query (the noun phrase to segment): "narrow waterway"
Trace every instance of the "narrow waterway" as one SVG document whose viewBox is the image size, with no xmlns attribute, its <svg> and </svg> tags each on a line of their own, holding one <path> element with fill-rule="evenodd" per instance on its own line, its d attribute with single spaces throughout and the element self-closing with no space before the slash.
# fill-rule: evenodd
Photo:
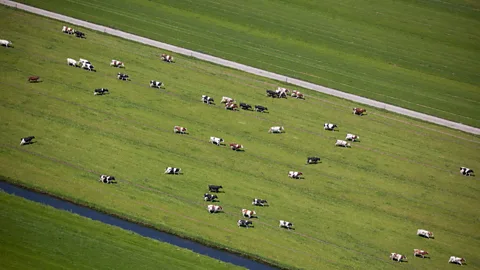
<svg viewBox="0 0 480 270">
<path fill-rule="evenodd" d="M 185 239 L 131 222 L 120 219 L 94 210 L 87 207 L 81 206 L 46 195 L 18 187 L 2 181 L 0 181 L 0 189 L 9 194 L 11 194 L 33 201 L 54 207 L 54 208 L 64 210 L 95 220 L 127 230 L 134 232 L 140 235 L 177 246 L 182 248 L 186 248 L 200 254 L 225 262 L 250 269 L 269 270 L 278 269 L 243 257 L 235 254 L 205 246 L 199 243 Z"/>
</svg>

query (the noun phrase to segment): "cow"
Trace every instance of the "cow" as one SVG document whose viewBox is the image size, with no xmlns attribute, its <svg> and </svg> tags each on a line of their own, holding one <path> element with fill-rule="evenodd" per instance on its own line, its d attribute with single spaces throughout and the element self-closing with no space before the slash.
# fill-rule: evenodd
<svg viewBox="0 0 480 270">
<path fill-rule="evenodd" d="M 218 146 L 223 145 L 221 144 L 225 141 L 222 138 L 212 137 L 211 136 L 209 142 Z"/>
<path fill-rule="evenodd" d="M 91 71 L 96 71 L 94 67 L 91 63 L 83 63 L 81 67 L 86 70 Z"/>
<path fill-rule="evenodd" d="M 165 174 L 180 174 L 181 172 L 181 168 L 169 167 L 167 167 L 164 173 Z"/>
<path fill-rule="evenodd" d="M 422 250 L 418 249 L 414 249 L 414 254 L 413 252 L 414 257 L 418 257 L 416 256 L 420 257 L 425 258 L 425 256 L 429 254 L 427 251 Z"/>
<path fill-rule="evenodd" d="M 249 225 L 253 225 L 253 222 L 249 220 L 238 220 L 237 223 L 238 227 L 244 227 L 249 228 Z"/>
<path fill-rule="evenodd" d="M 40 77 L 38 76 L 32 76 L 28 77 L 28 82 L 32 83 L 33 82 L 40 82 Z"/>
<path fill-rule="evenodd" d="M 272 90 L 268 90 L 267 88 L 266 92 L 266 96 L 269 97 L 275 98 L 279 98 L 279 97 L 278 93 Z"/>
<path fill-rule="evenodd" d="M 335 146 L 347 147 L 351 147 L 350 143 L 346 142 L 348 141 L 340 140 L 336 140 Z"/>
<path fill-rule="evenodd" d="M 209 191 L 212 192 L 218 193 L 221 188 L 223 189 L 224 188 L 220 185 L 221 186 L 217 185 L 208 185 Z"/>
<path fill-rule="evenodd" d="M 75 31 L 75 36 L 79 38 L 86 38 L 84 33 L 79 31 Z"/>
<path fill-rule="evenodd" d="M 207 208 L 208 212 L 211 213 L 216 213 L 224 210 L 223 209 L 221 206 L 215 205 L 208 205 Z"/>
<path fill-rule="evenodd" d="M 34 140 L 35 136 L 30 136 L 22 138 L 21 139 L 20 145 L 26 145 L 34 143 L 33 142 L 33 138 Z"/>
<path fill-rule="evenodd" d="M 353 114 L 362 116 L 363 114 L 367 112 L 367 110 L 366 109 L 358 108 L 353 108 Z"/>
<path fill-rule="evenodd" d="M 279 86 L 275 92 L 277 93 L 277 94 L 279 98 L 287 98 L 287 95 L 289 91 L 288 89 L 280 87 Z"/>
<path fill-rule="evenodd" d="M 287 228 L 288 230 L 293 229 L 292 226 L 293 228 L 293 223 L 287 221 L 281 220 L 279 222 L 279 227 L 282 228 Z"/>
<path fill-rule="evenodd" d="M 349 140 L 354 142 L 355 141 L 360 139 L 360 137 L 356 135 L 352 134 L 347 134 L 345 140 Z"/>
<path fill-rule="evenodd" d="M 463 258 L 453 256 L 452 255 L 449 259 L 448 263 L 452 263 L 461 265 L 466 264 L 466 260 Z"/>
<path fill-rule="evenodd" d="M 179 126 L 174 126 L 174 130 L 173 128 L 174 133 L 186 134 L 187 132 L 187 128 L 186 128 Z"/>
<path fill-rule="evenodd" d="M 161 60 L 166 62 L 171 63 L 175 62 L 174 58 L 171 56 L 166 54 L 162 54 L 161 56 Z"/>
<path fill-rule="evenodd" d="M 227 97 L 223 96 L 221 102 L 222 103 L 228 103 L 235 102 L 235 100 L 229 97 Z"/>
<path fill-rule="evenodd" d="M 100 182 L 108 184 L 113 183 L 117 182 L 116 181 L 115 177 L 113 176 L 105 175 L 101 175 L 99 179 Z"/>
<path fill-rule="evenodd" d="M 218 197 L 217 195 L 213 195 L 208 193 L 205 193 L 204 196 L 204 201 L 209 201 L 216 202 L 214 201 L 219 198 Z"/>
<path fill-rule="evenodd" d="M 125 68 L 124 63 L 120 61 L 116 60 L 111 60 L 110 66 L 121 68 Z"/>
<path fill-rule="evenodd" d="M 117 79 L 126 81 L 129 80 L 129 75 L 121 73 L 117 73 Z"/>
<path fill-rule="evenodd" d="M 274 126 L 270 128 L 268 132 L 269 133 L 281 133 L 285 132 L 284 127 L 282 126 Z"/>
<path fill-rule="evenodd" d="M 339 127 L 335 124 L 329 123 L 324 123 L 324 130 L 328 130 L 332 131 L 336 130 L 334 129 Z"/>
<path fill-rule="evenodd" d="M 11 42 L 7 40 L 2 40 L 4 39 L 0 40 L 0 45 L 3 46 L 8 47 L 6 48 L 10 47 L 14 47 L 13 46 L 12 42 Z"/>
<path fill-rule="evenodd" d="M 70 34 L 70 35 L 75 33 L 75 30 L 73 28 L 65 26 L 62 27 L 62 32 L 65 33 Z"/>
<path fill-rule="evenodd" d="M 232 150 L 237 151 L 243 150 L 244 146 L 243 148 L 243 145 L 235 143 L 230 143 L 229 145 Z"/>
<path fill-rule="evenodd" d="M 67 58 L 67 63 L 69 66 L 80 67 L 77 62 L 77 61 L 71 58 Z"/>
<path fill-rule="evenodd" d="M 422 229 L 418 229 L 417 231 L 417 235 L 420 236 L 427 238 L 434 238 L 434 234 L 432 232 Z"/>
<path fill-rule="evenodd" d="M 303 174 L 302 172 L 290 171 L 288 173 L 288 177 L 296 179 L 300 179 L 300 178 Z"/>
<path fill-rule="evenodd" d="M 261 105 L 255 105 L 255 111 L 258 112 L 263 112 L 268 111 L 268 108 Z"/>
<path fill-rule="evenodd" d="M 407 257 L 403 255 L 396 253 L 390 253 L 392 254 L 388 257 L 392 260 L 399 262 L 407 261 Z"/>
<path fill-rule="evenodd" d="M 108 94 L 109 92 L 109 90 L 105 88 L 101 88 L 99 89 L 95 89 L 94 91 L 94 95 L 101 95 Z"/>
<path fill-rule="evenodd" d="M 203 103 L 210 104 L 214 104 L 214 99 L 206 95 L 202 95 L 202 99 L 201 99 Z"/>
<path fill-rule="evenodd" d="M 242 215 L 245 217 L 251 218 L 256 216 L 256 212 L 251 210 L 243 209 L 242 210 Z"/>
<path fill-rule="evenodd" d="M 267 200 L 255 198 L 252 201 L 252 205 L 259 206 L 265 206 L 267 205 L 268 207 L 268 203 Z"/>
<path fill-rule="evenodd" d="M 164 83 L 159 81 L 151 80 L 149 85 L 151 86 L 149 87 L 158 88 L 164 88 Z"/>
<path fill-rule="evenodd" d="M 307 157 L 307 164 L 317 164 L 320 159 L 319 157 Z"/>
<path fill-rule="evenodd" d="M 244 103 L 240 103 L 240 108 L 244 110 L 251 110 L 252 108 L 252 106 L 248 104 Z"/>
<path fill-rule="evenodd" d="M 81 64 L 79 65 L 83 65 L 84 63 L 89 64 L 90 64 L 92 63 L 88 60 L 80 58 L 78 62 Z"/>
<path fill-rule="evenodd" d="M 298 99 L 304 99 L 304 97 L 303 93 L 299 92 L 301 91 L 293 90 L 291 96 L 292 97 L 294 97 Z"/>
<path fill-rule="evenodd" d="M 233 103 L 234 102 L 230 102 L 225 104 L 225 108 L 226 110 L 230 110 L 235 111 L 237 108 L 238 110 L 238 108 L 237 104 Z"/>
<path fill-rule="evenodd" d="M 465 176 L 474 176 L 474 171 L 468 168 L 464 167 L 460 167 L 460 173 Z"/>
</svg>

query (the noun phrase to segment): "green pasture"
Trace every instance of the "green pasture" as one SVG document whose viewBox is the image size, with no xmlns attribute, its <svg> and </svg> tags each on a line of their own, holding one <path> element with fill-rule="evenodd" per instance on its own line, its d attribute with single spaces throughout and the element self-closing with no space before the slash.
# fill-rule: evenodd
<svg viewBox="0 0 480 270">
<path fill-rule="evenodd" d="M 250 0 L 246 1 L 224 0 L 217 1 L 209 0 L 196 1 L 192 0 L 101 0 L 84 1 L 62 0 L 20 0 L 20 2 L 140 35 L 293 77 L 302 79 L 343 91 L 473 126 L 480 127 L 480 35 L 479 2 L 467 0 L 423 1 L 399 0 L 326 0 L 322 1 L 300 0 Z"/>
<path fill-rule="evenodd" d="M 169 244 L 149 239 L 127 231 L 73 214 L 36 203 L 15 196 L 0 192 L 0 233 L 1 239 L 0 252 L 2 256 L 2 269 L 134 269 L 140 266 L 144 269 L 166 269 L 170 267 L 177 269 L 243 269 L 233 265 L 218 261 Z"/>
<path fill-rule="evenodd" d="M 479 268 L 479 183 L 476 177 L 465 178 L 459 174 L 459 166 L 466 166 L 478 171 L 480 143 L 479 137 L 370 108 L 364 117 L 352 115 L 351 110 L 355 103 L 299 89 L 307 94 L 306 100 L 266 98 L 264 89 L 279 86 L 276 82 L 177 55 L 177 63 L 170 64 L 159 61 L 160 50 L 87 30 L 87 39 L 82 40 L 60 32 L 63 23 L 0 7 L 0 36 L 13 41 L 16 48 L 0 48 L 0 172 L 10 181 L 47 192 L 111 213 L 211 245 L 236 251 L 287 268 L 318 269 L 394 269 L 400 265 L 388 260 L 389 252 L 396 252 L 408 255 L 410 262 L 400 267 L 411 269 L 450 269 L 447 260 L 452 255 L 466 257 L 469 269 Z M 223 95 L 243 102 L 268 106 L 270 113 L 225 111 L 218 103 Z M 223 185 L 224 191 L 218 196 L 225 213 L 208 214 L 203 198 L 209 184 Z M 252 229 L 237 228 L 236 221 L 241 218 L 241 208 L 255 209 L 258 215 Z M 226 143 L 235 142 L 245 145 L 245 152 L 234 152 L 227 147 L 218 147 L 208 143 L 209 136 L 223 137 Z M 67 65 L 67 57 L 89 59 L 98 71 L 90 72 Z M 334 147 L 335 140 L 345 138 L 346 133 L 358 134 L 362 140 L 348 149 Z M 131 81 L 118 81 L 115 74 L 121 70 L 108 66 L 112 59 L 124 61 Z M 98 183 L 99 174 L 112 174 L 120 181 L 115 186 Z M 431 259 L 424 260 L 410 257 L 415 247 L 430 251 Z M 437 239 L 429 240 L 415 236 L 418 228 L 433 230 Z M 277 227 L 280 219 L 294 222 L 296 230 L 288 231 Z M 268 199 L 270 207 L 252 207 L 251 202 L 254 197 Z M 184 175 L 163 175 L 166 166 L 181 167 Z M 37 143 L 19 147 L 20 137 L 35 135 Z M 202 93 L 214 97 L 218 105 L 210 106 L 199 101 Z M 284 125 L 286 134 L 268 134 L 267 130 L 273 125 Z M 305 165 L 306 156 L 319 155 L 323 161 L 316 165 Z M 149 80 L 165 81 L 165 91 L 148 87 Z M 288 179 L 289 170 L 303 171 L 305 178 L 300 180 Z M 173 134 L 173 125 L 187 126 L 190 135 Z M 338 123 L 340 131 L 332 132 L 322 130 L 325 122 Z M 110 89 L 110 95 L 94 96 L 93 89 L 102 87 Z M 40 75 L 44 80 L 40 83 L 27 83 L 29 75 Z"/>
</svg>

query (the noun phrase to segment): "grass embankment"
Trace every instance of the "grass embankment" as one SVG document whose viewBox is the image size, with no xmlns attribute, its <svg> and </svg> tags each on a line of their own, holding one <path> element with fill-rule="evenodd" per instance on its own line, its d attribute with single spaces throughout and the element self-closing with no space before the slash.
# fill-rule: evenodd
<svg viewBox="0 0 480 270">
<path fill-rule="evenodd" d="M 67 212 L 26 200 L 0 191 L 0 254 L 2 254 L 2 269 L 133 269 L 141 267 L 143 269 L 166 269 L 172 267 L 176 269 L 243 269 L 233 265 L 225 263 L 194 253 L 187 249 L 179 248 L 169 244 L 149 239 L 127 231 Z"/>
<path fill-rule="evenodd" d="M 299 78 L 329 87 L 470 125 L 480 127 L 480 74 L 480 49 L 478 5 L 473 1 L 405 1 L 383 0 L 368 1 L 348 0 L 308 1 L 304 0 L 284 1 L 234 1 L 148 0 L 132 1 L 128 0 L 76 1 L 53 0 L 47 1 L 20 0 L 24 3 L 155 39 L 293 77 Z"/>
<path fill-rule="evenodd" d="M 285 99 L 273 100 L 265 97 L 264 90 L 278 85 L 271 81 L 179 56 L 175 64 L 162 63 L 158 58 L 160 51 L 131 42 L 88 31 L 86 41 L 60 33 L 62 23 L 1 7 L 0 12 L 1 36 L 13 41 L 16 47 L 1 50 L 0 79 L 2 89 L 0 99 L 0 170 L 2 174 L 23 184 L 188 237 L 252 255 L 285 266 L 311 269 L 352 267 L 370 269 L 385 269 L 396 265 L 387 260 L 389 252 L 411 253 L 413 248 L 425 248 L 433 255 L 431 260 L 411 259 L 409 266 L 424 269 L 444 269 L 449 256 L 456 254 L 466 257 L 470 267 L 476 267 L 480 246 L 478 236 L 478 181 L 458 175 L 458 166 L 479 168 L 478 153 L 480 141 L 477 137 L 368 108 L 369 116 L 358 117 L 351 114 L 353 103 L 310 92 L 306 100 Z M 270 114 L 225 111 L 221 106 L 208 106 L 200 102 L 201 94 L 212 95 L 218 102 L 222 96 L 231 96 L 239 101 L 269 106 Z M 253 208 L 250 201 L 255 197 L 265 198 L 271 203 L 270 207 L 256 208 L 259 218 L 254 220 L 255 229 L 240 229 L 235 225 L 242 208 Z M 202 197 L 209 184 L 223 184 L 225 192 L 218 195 L 225 214 L 209 215 Z M 207 143 L 210 136 L 224 137 L 225 141 L 245 144 L 246 152 L 239 153 Z M 67 66 L 66 57 L 89 59 L 99 70 L 95 73 Z M 349 149 L 334 148 L 335 139 L 344 138 L 347 132 L 359 134 L 362 140 Z M 108 66 L 111 59 L 124 61 L 132 82 L 117 81 L 115 74 L 120 70 Z M 100 173 L 115 175 L 120 181 L 118 185 L 104 185 L 97 182 Z M 428 241 L 414 235 L 418 227 L 432 230 L 438 239 Z M 20 137 L 35 134 L 38 143 L 22 147 L 18 146 Z M 289 232 L 278 228 L 279 219 L 292 221 L 298 229 Z M 166 166 L 181 167 L 185 174 L 178 176 L 163 175 Z M 152 79 L 165 81 L 167 90 L 150 89 L 147 84 Z M 311 166 L 303 165 L 308 155 L 320 155 L 323 163 Z M 305 179 L 296 181 L 286 177 L 289 170 L 304 171 Z M 323 130 L 323 122 L 337 122 L 341 132 L 328 132 Z M 285 125 L 286 134 L 267 134 L 272 125 Z M 174 124 L 189 128 L 190 135 L 172 134 Z M 93 88 L 108 87 L 112 93 L 104 96 L 93 96 Z M 26 83 L 27 75 L 40 75 L 45 82 L 33 84 Z"/>
</svg>

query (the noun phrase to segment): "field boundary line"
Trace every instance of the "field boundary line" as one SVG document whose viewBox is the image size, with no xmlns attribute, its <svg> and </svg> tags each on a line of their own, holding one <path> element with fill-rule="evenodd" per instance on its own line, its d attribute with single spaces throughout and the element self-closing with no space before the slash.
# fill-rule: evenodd
<svg viewBox="0 0 480 270">
<path fill-rule="evenodd" d="M 381 102 L 318 85 L 305 81 L 252 67 L 224 59 L 172 45 L 132 34 L 100 25 L 77 19 L 67 16 L 34 7 L 8 0 L 0 0 L 1 5 L 12 7 L 42 16 L 62 21 L 129 40 L 155 47 L 216 64 L 264 77 L 291 84 L 322 93 L 352 101 L 418 119 L 428 122 L 473 134 L 480 135 L 480 129 L 470 126 L 422 113 Z"/>
</svg>

